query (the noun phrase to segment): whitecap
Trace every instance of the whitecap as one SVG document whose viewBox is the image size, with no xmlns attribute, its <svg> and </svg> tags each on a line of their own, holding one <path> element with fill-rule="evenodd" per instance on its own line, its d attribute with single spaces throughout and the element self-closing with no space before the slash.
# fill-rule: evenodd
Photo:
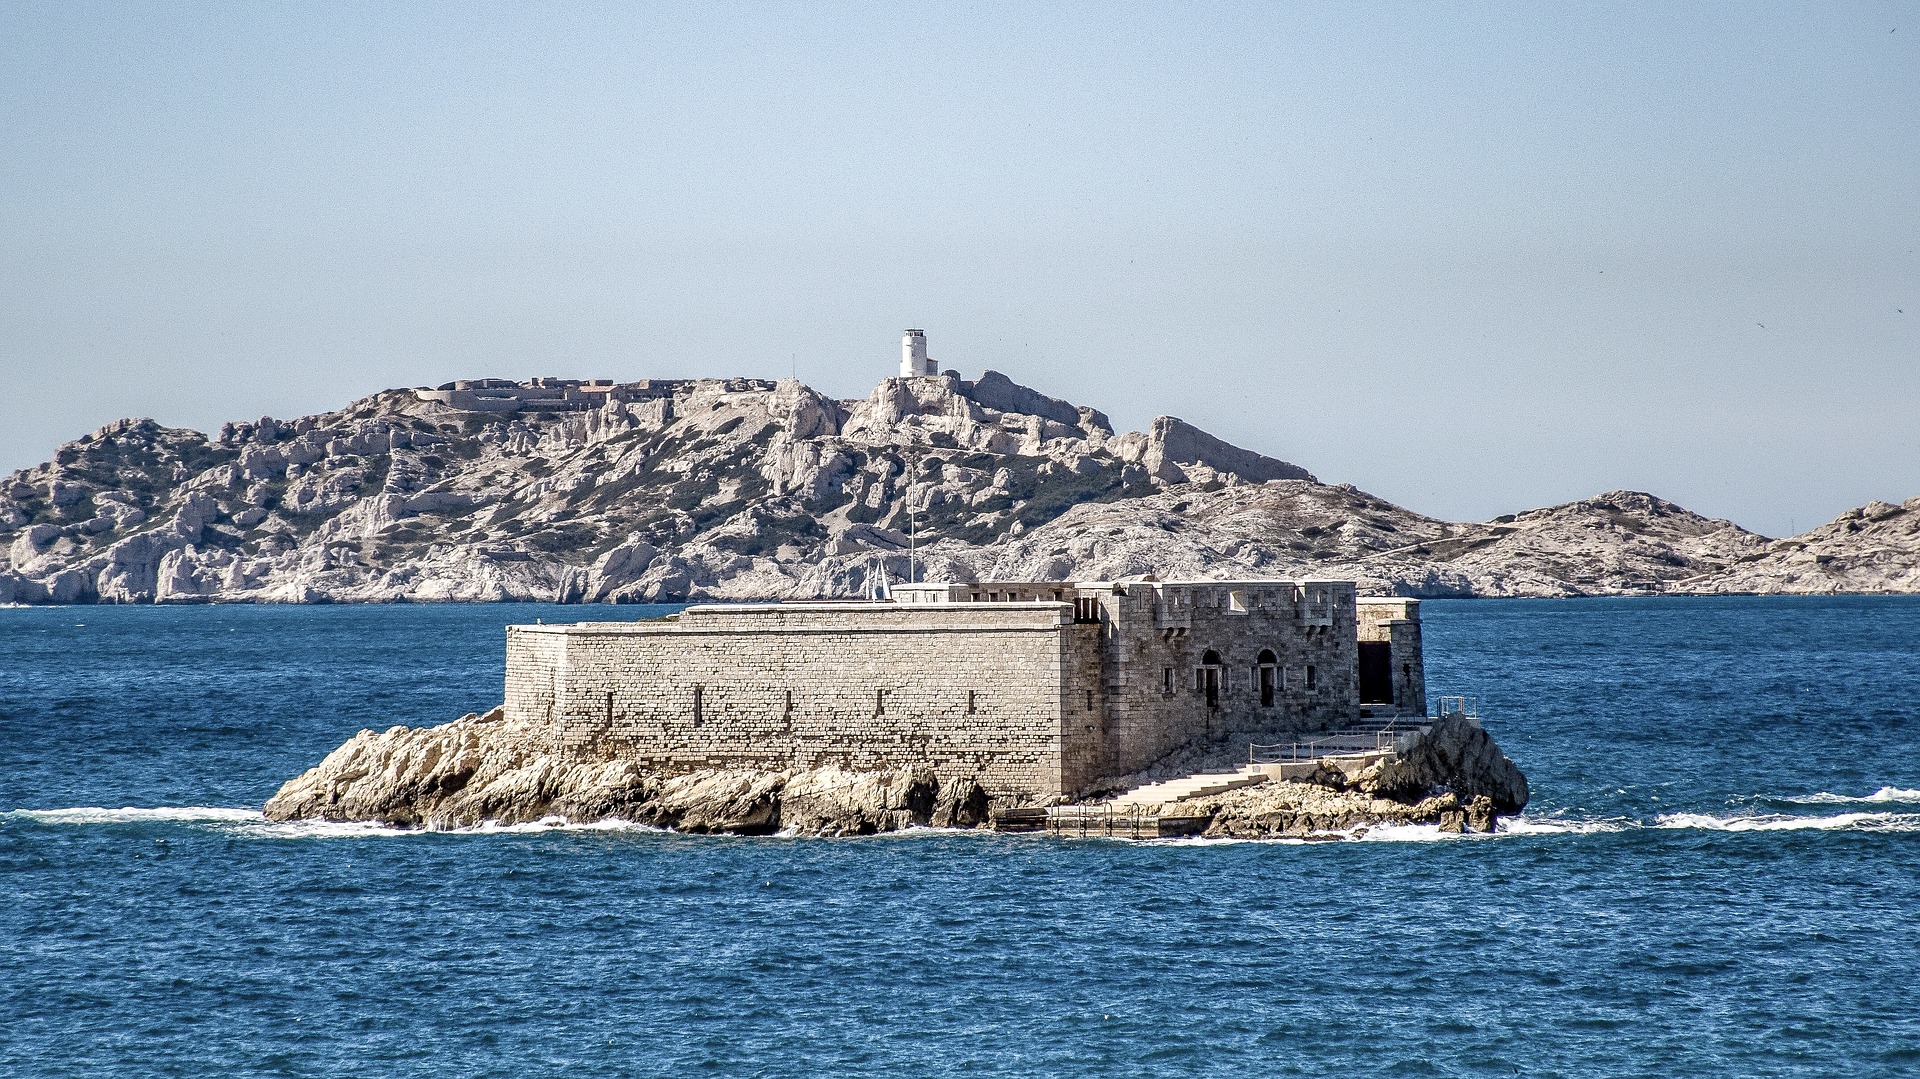
<svg viewBox="0 0 1920 1079">
<path fill-rule="evenodd" d="M 1883 812 L 1857 812 L 1818 816 L 1767 815 L 1719 817 L 1702 813 L 1678 813 L 1659 816 L 1654 827 L 1670 829 L 1695 829 L 1732 832 L 1745 832 L 1854 829 L 1904 831 L 1920 829 L 1920 815 Z"/>
<path fill-rule="evenodd" d="M 259 810 L 229 807 L 190 806 L 182 807 L 81 807 L 0 811 L 0 820 L 14 819 L 52 825 L 106 825 L 136 823 L 178 823 L 212 825 L 241 837 L 284 838 L 355 838 L 439 835 L 483 835 L 558 832 L 641 832 L 662 833 L 670 830 L 620 819 L 605 819 L 575 823 L 556 815 L 534 822 L 511 824 L 489 821 L 474 826 L 451 829 L 400 828 L 373 822 L 310 820 L 273 821 Z"/>
<path fill-rule="evenodd" d="M 355 822 L 312 820 L 274 821 L 262 817 L 240 825 L 234 829 L 235 834 L 245 838 L 295 839 L 355 839 L 405 837 L 438 834 L 426 830 L 397 828 L 370 822 Z"/>
<path fill-rule="evenodd" d="M 1514 836 L 1574 834 L 1581 835 L 1617 832 L 1632 826 L 1632 822 L 1621 818 L 1603 818 L 1579 819 L 1519 816 L 1501 817 L 1496 823 L 1496 834 Z"/>
<path fill-rule="evenodd" d="M 1151 837 L 1134 838 L 1123 836 L 1090 836 L 1086 838 L 1158 846 L 1225 846 L 1245 844 L 1306 844 L 1309 840 L 1299 836 L 1267 836 L 1251 837 L 1190 835 L 1186 836 Z M 1060 838 L 1078 839 L 1072 836 L 1061 836 Z"/>
<path fill-rule="evenodd" d="M 1777 799 L 1784 802 L 1807 804 L 1878 804 L 1883 803 L 1906 804 L 1920 804 L 1920 789 L 1902 788 L 1890 786 L 1883 786 L 1871 794 L 1863 796 L 1851 796 L 1820 792 L 1802 797 L 1796 797 Z"/>
<path fill-rule="evenodd" d="M 1351 837 L 1364 842 L 1433 842 L 1469 838 L 1469 833 L 1444 831 L 1436 824 L 1382 824 L 1359 830 Z"/>
<path fill-rule="evenodd" d="M 25 809 L 0 812 L 0 818 L 22 819 L 44 824 L 66 824 L 87 825 L 149 822 L 226 823 L 261 821 L 265 817 L 257 810 L 222 807 L 190 806 L 186 807 L 81 807 L 50 809 Z"/>
<path fill-rule="evenodd" d="M 606 819 L 574 823 L 560 816 L 549 816 L 538 821 L 507 824 L 494 820 L 459 828 L 398 828 L 374 822 L 350 822 L 315 820 L 269 821 L 262 818 L 239 830 L 242 835 L 271 838 L 300 839 L 336 839 L 443 836 L 457 837 L 538 834 L 553 832 L 631 832 L 668 834 L 671 830 L 619 819 Z"/>
</svg>

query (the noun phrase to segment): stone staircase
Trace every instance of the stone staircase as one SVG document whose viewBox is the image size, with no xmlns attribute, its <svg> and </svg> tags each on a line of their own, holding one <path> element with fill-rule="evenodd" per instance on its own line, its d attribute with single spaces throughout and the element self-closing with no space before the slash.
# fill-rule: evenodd
<svg viewBox="0 0 1920 1079">
<path fill-rule="evenodd" d="M 1348 758 L 1348 768 L 1390 756 L 1397 738 L 1428 726 L 1433 720 L 1401 715 L 1374 715 L 1365 709 L 1357 721 L 1344 729 L 1315 736 L 1310 741 L 1250 749 L 1274 749 L 1276 759 L 1261 760 L 1232 771 L 1204 772 L 1146 784 L 1104 802 L 1074 804 L 1027 810 L 1010 810 L 995 816 L 994 827 L 1007 831 L 1046 831 L 1054 835 L 1091 837 L 1148 838 L 1198 834 L 1210 819 L 1173 803 L 1276 780 L 1294 779 L 1315 772 L 1326 757 Z"/>
<path fill-rule="evenodd" d="M 1201 773 L 1145 785 L 1124 793 L 1108 803 L 1118 809 L 1154 806 L 1190 797 L 1202 797 L 1249 785 L 1266 782 L 1270 777 L 1259 771 L 1257 765 L 1249 765 L 1239 770 L 1231 772 Z"/>
<path fill-rule="evenodd" d="M 1045 812 L 1044 827 L 1047 832 L 1061 836 L 1125 838 L 1142 839 L 1194 835 L 1203 832 L 1211 818 L 1187 808 L 1167 805 L 1180 799 L 1205 796 L 1268 781 L 1270 777 L 1262 766 L 1251 765 L 1234 772 L 1201 773 L 1140 786 L 1110 801 L 1050 807 Z"/>
</svg>

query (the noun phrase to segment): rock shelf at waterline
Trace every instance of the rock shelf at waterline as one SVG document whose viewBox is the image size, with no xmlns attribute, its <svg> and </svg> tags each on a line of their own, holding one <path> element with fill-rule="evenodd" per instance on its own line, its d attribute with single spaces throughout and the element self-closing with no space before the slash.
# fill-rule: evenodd
<svg viewBox="0 0 1920 1079">
<path fill-rule="evenodd" d="M 510 825 L 561 818 L 574 823 L 621 820 L 691 833 L 826 836 L 863 835 L 921 826 L 952 828 L 992 827 L 1000 810 L 972 778 L 942 776 L 926 765 L 855 771 L 834 766 L 782 771 L 725 767 L 664 775 L 625 760 L 554 745 L 541 729 L 511 720 L 498 708 L 438 726 L 361 731 L 310 770 L 286 783 L 264 808 L 270 820 L 362 821 L 395 827 L 443 830 L 474 827 L 487 822 Z M 1205 835 L 1230 837 L 1295 836 L 1351 831 L 1379 825 L 1432 824 L 1451 831 L 1492 831 L 1499 816 L 1520 811 L 1529 799 L 1526 778 L 1481 728 L 1458 716 L 1442 721 L 1386 753 L 1326 758 L 1304 774 L 1261 780 L 1225 793 L 1171 800 L 1156 807 L 1161 813 L 1208 817 Z"/>
</svg>

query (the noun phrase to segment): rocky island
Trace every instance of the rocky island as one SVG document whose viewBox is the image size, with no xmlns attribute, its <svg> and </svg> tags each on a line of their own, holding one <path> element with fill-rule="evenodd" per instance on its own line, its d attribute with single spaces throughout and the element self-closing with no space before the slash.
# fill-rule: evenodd
<svg viewBox="0 0 1920 1079">
<path fill-rule="evenodd" d="M 914 826 L 1044 829 L 1069 834 L 1284 836 L 1333 834 L 1390 822 L 1482 830 L 1527 803 L 1527 782 L 1458 697 L 1428 716 L 1418 600 L 1359 597 L 1352 583 L 1322 580 L 1163 581 L 1140 576 L 1118 581 L 1008 581 L 901 584 L 868 602 L 699 605 L 654 621 L 508 626 L 504 706 L 441 726 L 362 731 L 267 802 L 270 818 L 368 821 L 433 829 L 557 819 L 576 822 L 615 818 L 694 832 L 862 834 Z"/>
<path fill-rule="evenodd" d="M 991 370 L 972 380 L 952 372 L 886 377 L 865 399 L 833 400 L 794 380 L 701 379 L 612 382 L 475 380 L 433 389 L 390 389 L 324 415 L 230 423 L 214 435 L 123 419 L 61 447 L 51 460 L 0 480 L 0 603 L 386 602 L 442 601 L 662 602 L 864 596 L 877 576 L 945 579 L 1290 576 L 1352 578 L 1374 593 L 1413 596 L 1521 596 L 1757 592 L 1908 592 L 1920 590 L 1920 499 L 1864 506 L 1802 536 L 1774 541 L 1643 493 L 1620 491 L 1471 524 L 1433 519 L 1163 416 L 1143 432 L 1117 432 L 1098 410 L 1044 395 Z"/>
<path fill-rule="evenodd" d="M 509 721 L 500 707 L 438 726 L 361 731 L 308 772 L 288 781 L 264 807 L 270 820 L 360 821 L 412 829 L 448 830 L 498 824 L 619 820 L 697 834 L 864 836 L 912 827 L 970 828 L 995 826 L 994 806 L 977 781 L 944 782 L 930 765 L 854 772 L 835 766 L 798 770 L 713 768 L 675 774 L 650 770 L 628 759 L 580 753 L 556 744 L 528 724 Z M 1484 731 L 1461 718 L 1437 724 L 1397 750 L 1322 758 L 1306 773 L 1153 804 L 1152 812 L 1200 822 L 1193 830 L 1210 837 L 1301 838 L 1359 834 L 1378 825 L 1427 824 L 1452 832 L 1491 832 L 1499 816 L 1520 811 L 1529 799 L 1525 777 Z M 1083 803 L 1087 808 L 1104 808 L 1111 795 Z"/>
</svg>

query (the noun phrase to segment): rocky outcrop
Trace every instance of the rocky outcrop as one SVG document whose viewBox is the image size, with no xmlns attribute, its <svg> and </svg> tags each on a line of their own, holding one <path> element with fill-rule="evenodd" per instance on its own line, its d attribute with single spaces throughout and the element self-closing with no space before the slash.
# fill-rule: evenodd
<svg viewBox="0 0 1920 1079">
<path fill-rule="evenodd" d="M 1393 755 L 1344 778 L 1343 785 L 1362 794 L 1405 802 L 1414 801 L 1449 792 L 1468 802 L 1484 798 L 1499 813 L 1517 813 L 1526 806 L 1530 796 L 1526 777 L 1480 726 L 1457 713 L 1439 720 L 1425 731 L 1410 737 Z"/>
<path fill-rule="evenodd" d="M 1123 449 L 1123 455 L 1140 462 L 1149 475 L 1167 484 L 1229 482 L 1262 483 L 1273 480 L 1299 480 L 1315 482 L 1313 475 L 1300 467 L 1233 446 L 1177 418 L 1164 416 L 1156 419 L 1144 440 L 1134 440 L 1129 447 L 1138 446 L 1136 458 Z"/>
<path fill-rule="evenodd" d="M 1162 814 L 1210 817 L 1205 834 L 1220 837 L 1303 836 L 1349 832 L 1384 825 L 1436 824 L 1441 830 L 1491 832 L 1500 816 L 1520 812 L 1530 798 L 1526 777 L 1477 723 L 1456 713 L 1403 737 L 1390 751 L 1326 757 L 1313 763 L 1311 770 L 1206 797 L 1185 799 L 1161 806 Z"/>
<path fill-rule="evenodd" d="M 60 448 L 51 461 L 0 480 L 0 603 L 496 601 L 634 602 L 862 595 L 877 577 L 1024 578 L 1303 576 L 1356 578 L 1367 591 L 1420 596 L 1560 596 L 1673 592 L 1920 591 L 1920 502 L 1869 505 L 1803 536 L 1775 542 L 1644 493 L 1620 491 L 1480 523 L 1452 523 L 1414 513 L 1349 486 L 1321 484 L 1301 467 L 1230 445 L 1170 416 L 1139 432 L 1114 434 L 1105 416 L 988 373 L 971 382 L 952 375 L 884 379 L 865 400 L 833 401 L 794 380 L 652 380 L 616 386 L 603 407 L 581 412 L 466 412 L 395 389 L 320 416 L 226 424 L 214 438 L 141 420 L 118 421 Z"/>
<path fill-rule="evenodd" d="M 1411 802 L 1369 796 L 1351 789 L 1340 790 L 1303 782 L 1277 782 L 1239 789 L 1182 804 L 1182 808 L 1210 818 L 1202 835 L 1217 838 L 1323 838 L 1364 835 L 1367 830 L 1385 826 L 1430 825 L 1452 833 L 1494 832 L 1499 817 L 1489 797 L 1464 798 L 1450 791 Z"/>
<path fill-rule="evenodd" d="M 1727 567 L 1681 583 L 1688 591 L 1750 593 L 1920 593 L 1920 497 L 1896 505 L 1878 501 L 1847 511 L 1830 522 L 1801 535 L 1775 541 Z"/>
<path fill-rule="evenodd" d="M 969 828 L 986 820 L 987 800 L 977 784 L 965 778 L 943 783 L 926 767 L 852 773 L 835 767 L 793 771 L 713 769 L 680 774 L 654 773 L 630 761 L 559 750 L 537 730 L 505 720 L 502 708 L 433 727 L 361 731 L 309 771 L 285 784 L 264 808 L 269 819 L 377 822 L 395 827 L 446 830 L 490 823 L 515 824 L 561 818 L 574 823 L 616 819 L 695 833 L 846 835 L 890 831 L 917 825 Z"/>
</svg>

